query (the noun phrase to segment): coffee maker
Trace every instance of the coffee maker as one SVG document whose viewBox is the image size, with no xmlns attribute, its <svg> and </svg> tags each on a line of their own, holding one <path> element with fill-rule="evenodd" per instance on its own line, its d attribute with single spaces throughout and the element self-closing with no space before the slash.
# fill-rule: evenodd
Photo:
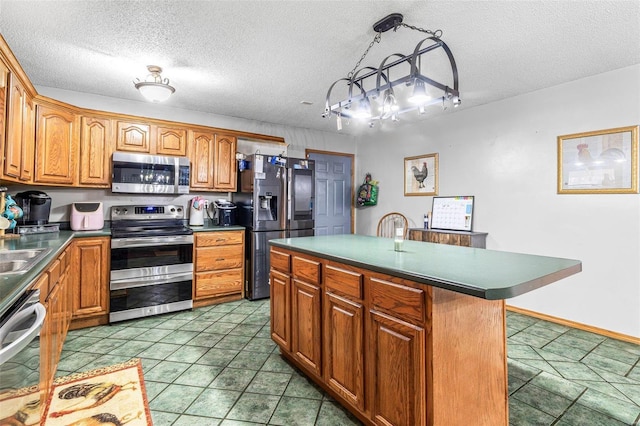
<svg viewBox="0 0 640 426">
<path fill-rule="evenodd" d="M 51 205 L 51 198 L 44 192 L 35 190 L 31 190 L 15 194 L 14 199 L 18 206 L 20 206 L 24 214 L 18 221 L 18 225 L 46 225 L 49 221 Z"/>
<path fill-rule="evenodd" d="M 224 200 L 216 200 L 214 203 L 216 221 L 218 226 L 229 226 L 236 225 L 237 221 L 236 214 L 236 205 L 230 201 Z"/>
</svg>

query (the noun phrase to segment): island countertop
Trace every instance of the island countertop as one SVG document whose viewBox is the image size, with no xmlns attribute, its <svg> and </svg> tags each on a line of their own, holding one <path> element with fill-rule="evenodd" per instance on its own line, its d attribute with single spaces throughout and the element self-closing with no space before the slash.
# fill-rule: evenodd
<svg viewBox="0 0 640 426">
<path fill-rule="evenodd" d="M 403 241 L 403 250 L 399 252 L 394 251 L 394 239 L 350 234 L 279 239 L 270 240 L 271 245 L 304 253 L 437 287 L 490 300 L 505 299 L 521 295 L 582 271 L 582 263 L 578 260 L 447 245 L 408 240 Z"/>
</svg>

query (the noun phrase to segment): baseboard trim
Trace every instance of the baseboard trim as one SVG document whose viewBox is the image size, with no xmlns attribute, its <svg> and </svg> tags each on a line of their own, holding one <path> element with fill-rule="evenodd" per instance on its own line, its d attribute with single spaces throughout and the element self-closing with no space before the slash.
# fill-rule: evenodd
<svg viewBox="0 0 640 426">
<path fill-rule="evenodd" d="M 506 309 L 513 312 L 519 313 L 570 327 L 598 334 L 615 339 L 624 341 L 638 345 L 640 345 L 640 338 L 638 338 L 620 333 L 614 332 L 609 330 L 603 329 L 564 319 L 513 306 L 507 305 Z"/>
</svg>

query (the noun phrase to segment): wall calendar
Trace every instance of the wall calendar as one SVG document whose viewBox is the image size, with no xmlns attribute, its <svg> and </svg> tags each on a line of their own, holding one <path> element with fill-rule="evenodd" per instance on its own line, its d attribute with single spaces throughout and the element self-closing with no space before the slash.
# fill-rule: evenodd
<svg viewBox="0 0 640 426">
<path fill-rule="evenodd" d="M 432 208 L 432 229 L 451 230 L 468 231 L 472 231 L 473 217 L 473 212 L 474 196 L 456 196 L 452 197 L 434 197 Z"/>
</svg>

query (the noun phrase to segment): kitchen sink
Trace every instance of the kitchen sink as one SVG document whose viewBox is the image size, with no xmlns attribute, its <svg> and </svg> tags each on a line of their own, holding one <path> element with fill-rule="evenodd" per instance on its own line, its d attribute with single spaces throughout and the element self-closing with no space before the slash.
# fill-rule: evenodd
<svg viewBox="0 0 640 426">
<path fill-rule="evenodd" d="M 27 271 L 51 251 L 49 248 L 39 248 L 37 249 L 9 250 L 0 250 L 0 275 L 15 274 L 23 273 Z"/>
</svg>

